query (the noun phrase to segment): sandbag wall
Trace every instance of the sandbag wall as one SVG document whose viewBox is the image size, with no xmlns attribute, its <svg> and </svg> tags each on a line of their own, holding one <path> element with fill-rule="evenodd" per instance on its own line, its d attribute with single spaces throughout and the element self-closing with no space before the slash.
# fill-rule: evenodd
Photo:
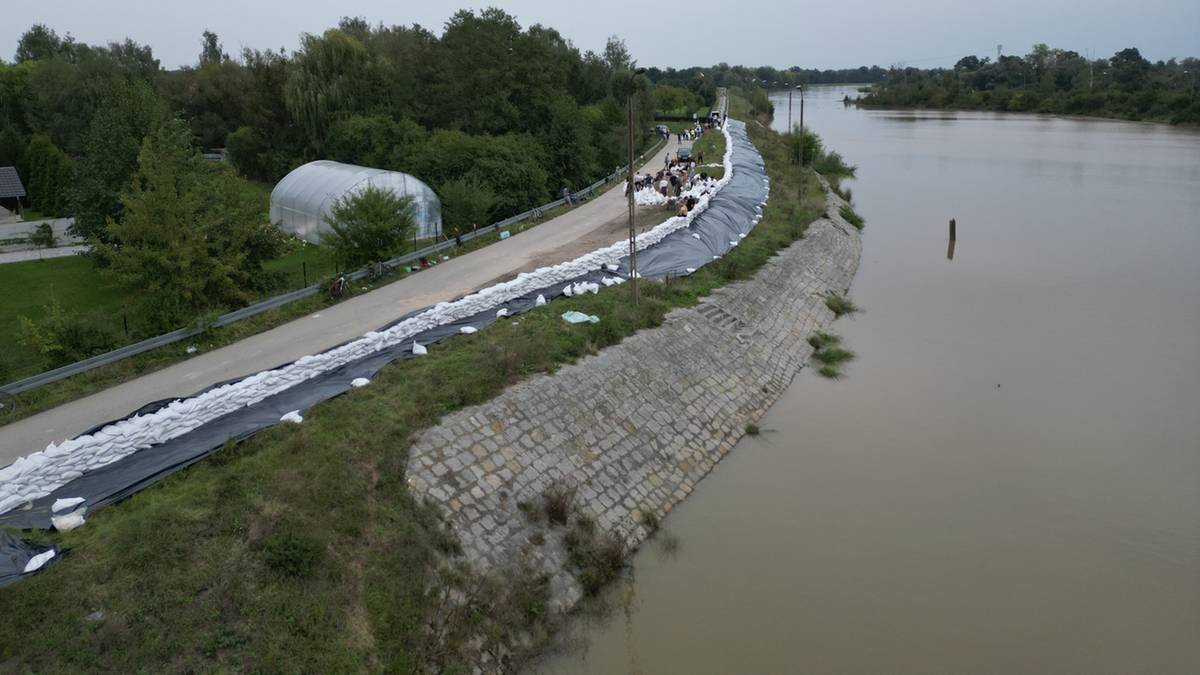
<svg viewBox="0 0 1200 675">
<path fill-rule="evenodd" d="M 0 470 L 0 523 L 26 529 L 71 526 L 81 523 L 88 512 L 124 498 L 204 458 L 230 440 L 238 440 L 279 423 L 286 414 L 297 413 L 364 383 L 388 363 L 425 352 L 425 347 L 460 333 L 479 331 L 500 317 L 517 315 L 561 296 L 598 291 L 600 287 L 624 283 L 629 276 L 628 241 L 621 241 L 573 260 L 519 275 L 516 279 L 410 314 L 360 338 L 279 367 L 208 387 L 190 397 L 149 404 L 121 419 L 105 423 L 77 437 L 22 458 Z M 725 175 L 686 217 L 673 217 L 637 237 L 639 277 L 683 276 L 718 258 L 738 244 L 760 219 L 769 189 L 762 158 L 747 137 L 744 124 L 730 119 L 726 126 Z M 18 573 L 0 557 L 0 575 Z M 32 556 L 45 550 L 26 543 Z"/>
</svg>

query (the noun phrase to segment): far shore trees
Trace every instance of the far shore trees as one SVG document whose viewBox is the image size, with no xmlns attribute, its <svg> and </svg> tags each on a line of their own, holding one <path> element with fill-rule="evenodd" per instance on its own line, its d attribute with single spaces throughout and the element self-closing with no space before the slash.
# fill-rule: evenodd
<svg viewBox="0 0 1200 675">
<path fill-rule="evenodd" d="M 336 202 L 326 220 L 331 230 L 322 236 L 322 242 L 333 250 L 338 258 L 348 267 L 360 266 L 368 262 L 384 260 L 399 252 L 415 227 L 415 219 L 411 211 L 412 201 L 410 197 L 398 195 L 391 191 L 373 186 L 369 186 L 359 192 L 345 195 Z"/>
</svg>

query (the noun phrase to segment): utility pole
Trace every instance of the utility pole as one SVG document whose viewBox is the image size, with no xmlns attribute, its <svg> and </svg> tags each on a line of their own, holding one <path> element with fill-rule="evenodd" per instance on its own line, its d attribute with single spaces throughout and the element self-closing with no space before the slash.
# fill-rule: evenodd
<svg viewBox="0 0 1200 675">
<path fill-rule="evenodd" d="M 632 303 L 636 305 L 639 301 L 637 282 L 636 243 L 635 214 L 634 185 L 634 130 L 633 99 L 636 83 L 636 76 L 646 71 L 643 67 L 634 71 L 627 94 L 627 111 L 628 121 L 627 136 L 628 163 L 627 192 L 629 239 L 629 279 Z"/>
<path fill-rule="evenodd" d="M 789 87 L 788 92 L 788 126 L 789 134 L 792 130 L 792 89 L 793 88 Z"/>
<path fill-rule="evenodd" d="M 804 145 L 805 141 L 804 128 L 804 109 L 805 101 L 803 85 L 797 85 L 796 89 L 800 90 L 800 126 L 799 161 L 801 170 L 799 183 L 798 198 L 802 209 L 804 191 L 804 175 L 803 171 L 804 165 Z"/>
</svg>

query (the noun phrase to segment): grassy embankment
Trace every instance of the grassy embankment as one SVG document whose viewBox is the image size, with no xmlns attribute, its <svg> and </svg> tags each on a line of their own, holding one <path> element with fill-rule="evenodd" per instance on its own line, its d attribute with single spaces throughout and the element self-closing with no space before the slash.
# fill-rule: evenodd
<svg viewBox="0 0 1200 675">
<path fill-rule="evenodd" d="M 0 340 L 5 340 L 6 352 L 0 358 L 0 382 L 14 381 L 46 370 L 39 357 L 20 343 L 22 315 L 36 321 L 44 316 L 51 302 L 57 302 L 64 311 L 102 318 L 116 335 L 124 335 L 124 313 L 131 294 L 82 257 L 65 258 L 0 265 L 0 288 L 20 289 L 13 299 L 0 307 Z M 273 328 L 333 304 L 327 296 L 319 294 L 181 341 L 19 394 L 14 408 L 0 409 L 0 425 L 13 422 L 179 362 Z M 298 247 L 284 256 L 264 263 L 265 270 L 282 274 L 286 284 L 279 292 L 303 288 L 306 264 L 309 285 L 333 274 L 337 266 L 328 249 L 311 245 Z M 444 252 L 452 258 L 479 249 L 499 240 L 499 233 L 488 233 Z M 583 204 L 560 206 L 546 212 L 540 220 L 518 223 L 509 228 L 513 234 L 521 233 Z M 372 285 L 386 285 L 410 275 L 398 269 Z M 618 179 L 600 188 L 599 195 L 624 183 Z M 127 319 L 136 327 L 137 316 L 130 314 Z M 646 153 L 658 152 L 657 142 Z M 195 346 L 197 351 L 189 355 L 188 346 Z"/>
<path fill-rule="evenodd" d="M 804 225 L 823 213 L 826 204 L 815 178 L 787 162 L 787 150 L 777 134 L 751 123 L 750 132 L 766 158 L 773 189 L 761 223 L 730 255 L 672 283 L 642 282 L 642 304 L 631 306 L 625 285 L 603 290 L 597 295 L 564 299 L 471 336 L 460 336 L 432 348 L 428 357 L 391 364 L 368 386 L 313 408 L 301 426 L 283 425 L 226 448 L 206 460 L 117 505 L 95 513 L 84 528 L 64 534 L 36 534 L 36 539 L 57 542 L 71 552 L 39 574 L 0 591 L 0 663 L 20 671 L 156 671 L 229 670 L 329 672 L 430 669 L 463 673 L 462 654 L 494 649 L 520 630 L 529 630 L 536 640 L 547 631 L 543 580 L 518 572 L 487 581 L 439 563 L 455 546 L 434 513 L 417 503 L 405 487 L 404 468 L 411 439 L 447 412 L 489 399 L 519 379 L 563 365 L 659 323 L 670 309 L 692 304 L 716 287 L 750 276 L 780 249 L 803 236 Z M 602 317 L 598 324 L 566 325 L 558 315 L 572 309 Z M 462 606 L 444 601 L 450 585 L 464 591 Z M 468 637 L 484 635 L 484 646 L 464 647 Z M 796 198 L 800 180 L 805 181 L 803 205 Z"/>
</svg>

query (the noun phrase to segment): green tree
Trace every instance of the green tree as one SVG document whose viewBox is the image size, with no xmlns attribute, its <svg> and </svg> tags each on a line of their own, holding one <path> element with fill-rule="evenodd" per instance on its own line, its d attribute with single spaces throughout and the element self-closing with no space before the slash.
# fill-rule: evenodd
<svg viewBox="0 0 1200 675">
<path fill-rule="evenodd" d="M 326 221 L 330 229 L 322 235 L 322 242 L 330 247 L 344 264 L 349 267 L 386 259 L 399 252 L 415 226 L 415 221 L 411 209 L 412 199 L 407 196 L 400 196 L 389 190 L 370 185 L 365 189 L 356 193 L 345 195 L 335 202 Z"/>
<path fill-rule="evenodd" d="M 29 242 L 39 249 L 54 247 L 57 242 L 52 225 L 48 222 L 42 222 L 29 236 Z"/>
<path fill-rule="evenodd" d="M 69 35 L 64 39 L 60 38 L 55 31 L 42 24 L 35 24 L 20 36 L 15 55 L 16 62 L 20 63 L 28 61 L 48 59 L 69 54 L 74 41 Z"/>
<path fill-rule="evenodd" d="M 43 134 L 35 134 L 30 142 L 27 155 L 29 168 L 28 187 L 29 198 L 33 208 L 48 215 L 55 216 L 64 215 L 67 209 L 67 196 L 73 173 L 72 161 Z"/>
<path fill-rule="evenodd" d="M 165 113 L 158 98 L 148 86 L 143 84 L 127 84 L 113 91 L 91 120 L 86 137 L 83 158 L 77 163 L 74 185 L 70 198 L 70 208 L 75 217 L 71 233 L 86 239 L 106 239 L 108 235 L 105 225 L 108 220 L 119 220 L 123 209 L 122 196 L 137 168 L 144 136 L 159 124 Z"/>
<path fill-rule="evenodd" d="M 301 50 L 295 54 L 295 67 L 289 75 L 284 93 L 287 108 L 295 121 L 303 128 L 313 152 L 321 155 L 329 127 L 336 117 L 366 109 L 375 88 L 373 81 L 369 53 L 359 41 L 339 30 L 328 30 L 321 36 L 305 34 L 301 39 Z"/>
<path fill-rule="evenodd" d="M 222 50 L 222 46 L 217 35 L 213 31 L 205 30 L 202 35 L 202 49 L 199 58 L 199 63 L 201 66 L 211 63 L 219 63 L 228 60 L 228 55 Z"/>
<path fill-rule="evenodd" d="M 108 236 L 94 244 L 110 262 L 110 273 L 131 287 L 166 321 L 185 322 L 205 310 L 242 306 L 253 297 L 262 260 L 278 251 L 278 237 L 262 216 L 263 205 L 228 168 L 204 162 L 192 143 L 190 131 L 180 119 L 170 119 L 146 138 L 138 157 L 138 170 L 130 186 L 121 196 L 124 212 L 119 220 L 108 220 Z"/>
<path fill-rule="evenodd" d="M 451 180 L 442 185 L 438 192 L 441 202 L 443 222 L 446 232 L 452 235 L 456 235 L 471 231 L 474 226 L 484 226 L 490 224 L 490 217 L 497 200 L 495 192 L 486 184 L 474 177 L 466 177 Z"/>
<path fill-rule="evenodd" d="M 425 130 L 413 121 L 406 119 L 397 120 L 384 115 L 368 116 L 355 115 L 338 121 L 331 126 L 326 144 L 326 157 L 333 160 L 380 168 L 391 166 L 395 162 L 403 163 L 405 157 L 411 154 L 427 137 Z"/>
</svg>

